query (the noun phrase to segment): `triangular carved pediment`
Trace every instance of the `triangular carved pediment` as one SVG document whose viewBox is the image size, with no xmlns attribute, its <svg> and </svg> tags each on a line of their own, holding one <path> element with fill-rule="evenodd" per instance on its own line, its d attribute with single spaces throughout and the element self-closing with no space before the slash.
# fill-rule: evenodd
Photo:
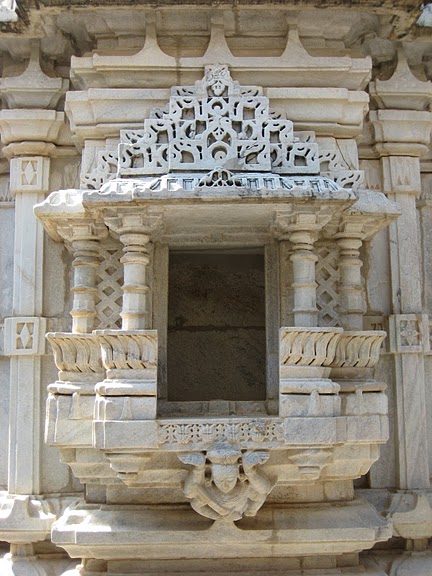
<svg viewBox="0 0 432 576">
<path fill-rule="evenodd" d="M 166 109 L 156 109 L 144 123 L 143 130 L 121 130 L 119 150 L 117 177 L 138 177 L 187 171 L 209 172 L 217 167 L 234 172 L 270 172 L 287 175 L 319 174 L 319 162 L 318 147 L 315 142 L 304 141 L 294 134 L 292 122 L 271 111 L 268 98 L 264 96 L 262 88 L 254 86 L 245 87 L 233 80 L 226 65 L 206 66 L 204 78 L 193 86 L 178 86 L 172 88 L 169 103 Z"/>
</svg>

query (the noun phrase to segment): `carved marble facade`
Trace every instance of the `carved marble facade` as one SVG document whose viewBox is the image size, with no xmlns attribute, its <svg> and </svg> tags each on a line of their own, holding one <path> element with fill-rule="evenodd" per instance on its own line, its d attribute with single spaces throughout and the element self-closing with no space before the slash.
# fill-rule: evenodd
<svg viewBox="0 0 432 576">
<path fill-rule="evenodd" d="M 305 7 L 245 4 L 238 8 L 170 4 L 153 11 L 144 4 L 109 7 L 42 5 L 38 11 L 27 1 L 1 8 L 3 67 L 0 120 L 2 143 L 0 219 L 2 223 L 2 407 L 0 427 L 9 455 L 0 457 L 0 540 L 11 545 L 0 564 L 0 574 L 58 576 L 211 574 L 321 576 L 425 576 L 432 573 L 432 537 L 430 357 L 430 244 L 429 168 L 432 94 L 428 56 L 432 48 L 432 35 L 416 23 L 420 13 L 399 2 L 375 8 L 371 1 L 322 10 L 311 1 Z M 240 329 L 263 332 L 261 349 L 249 338 L 247 360 L 240 358 L 229 325 L 219 330 L 217 344 L 237 351 L 225 361 L 239 380 L 240 396 L 202 380 L 199 395 L 186 394 L 187 366 L 204 353 L 199 344 L 183 345 L 172 369 L 172 259 L 176 255 L 236 255 L 235 263 L 252 254 L 262 261 L 263 327 L 246 323 L 246 311 Z M 188 302 L 211 325 L 203 296 Z M 258 392 L 256 358 L 262 354 L 264 388 Z M 234 297 L 244 301 L 256 287 L 253 282 Z M 173 324 L 182 329 L 188 319 L 178 316 Z M 221 378 L 216 360 L 209 368 Z"/>
</svg>

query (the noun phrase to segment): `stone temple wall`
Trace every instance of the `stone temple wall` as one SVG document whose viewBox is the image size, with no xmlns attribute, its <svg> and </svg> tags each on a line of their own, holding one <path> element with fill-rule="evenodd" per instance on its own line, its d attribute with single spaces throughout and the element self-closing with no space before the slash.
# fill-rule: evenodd
<svg viewBox="0 0 432 576">
<path fill-rule="evenodd" d="M 430 576 L 432 572 L 432 363 L 429 319 L 432 314 L 432 167 L 430 143 L 432 124 L 432 37 L 429 6 L 413 1 L 266 2 L 112 1 L 2 0 L 0 4 L 1 99 L 0 221 L 0 576 L 138 576 L 211 574 L 221 576 Z"/>
</svg>

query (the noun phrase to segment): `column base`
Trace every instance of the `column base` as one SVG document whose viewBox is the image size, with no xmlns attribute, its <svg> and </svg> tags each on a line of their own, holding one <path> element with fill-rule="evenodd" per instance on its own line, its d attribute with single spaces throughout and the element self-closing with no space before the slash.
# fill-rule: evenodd
<svg viewBox="0 0 432 576">
<path fill-rule="evenodd" d="M 376 551 L 370 555 L 365 555 L 361 560 L 368 570 L 379 569 L 383 571 L 376 574 L 384 574 L 390 576 L 430 576 L 432 573 L 432 550 L 427 550 L 420 552 L 408 552 L 390 553 L 383 550 L 381 554 Z"/>
<path fill-rule="evenodd" d="M 0 497 L 0 540 L 9 542 L 30 543 L 44 540 L 49 535 L 55 516 L 51 511 L 48 503 L 45 499 L 24 495 L 11 495 L 7 493 L 2 493 Z"/>
<path fill-rule="evenodd" d="M 72 568 L 76 566 L 77 561 L 69 558 L 43 558 L 34 553 L 33 544 L 25 544 L 23 545 L 11 545 L 11 552 L 6 554 L 0 561 L 0 572 L 1 576 L 54 576 L 73 575 Z"/>
</svg>

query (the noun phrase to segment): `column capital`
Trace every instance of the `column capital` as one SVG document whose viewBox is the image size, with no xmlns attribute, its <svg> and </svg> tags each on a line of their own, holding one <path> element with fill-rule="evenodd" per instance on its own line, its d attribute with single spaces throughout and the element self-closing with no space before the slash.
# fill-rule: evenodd
<svg viewBox="0 0 432 576">
<path fill-rule="evenodd" d="M 432 83 L 429 81 L 424 81 L 419 79 L 412 73 L 407 61 L 403 46 L 401 45 L 397 49 L 398 61 L 395 71 L 392 76 L 387 80 L 374 79 L 369 85 L 369 91 L 372 101 L 380 108 L 394 111 L 399 110 L 421 111 L 428 110 L 432 100 Z"/>
<path fill-rule="evenodd" d="M 59 223 L 57 230 L 58 235 L 67 243 L 73 247 L 75 242 L 88 241 L 98 241 L 102 240 L 108 236 L 108 230 L 104 223 L 93 219 L 83 218 L 75 218 L 73 219 L 69 219 L 63 223 Z"/>
<path fill-rule="evenodd" d="M 344 215 L 341 219 L 338 228 L 336 232 L 333 236 L 333 238 L 338 239 L 348 239 L 346 238 L 363 240 L 366 234 L 366 224 L 361 216 L 351 215 Z"/>
<path fill-rule="evenodd" d="M 115 216 L 108 216 L 103 219 L 106 224 L 113 233 L 121 238 L 133 234 L 137 234 L 149 236 L 149 240 L 155 238 L 162 231 L 163 225 L 163 212 L 160 210 L 152 210 L 148 209 L 138 212 L 135 207 L 133 212 L 129 211 L 117 212 Z"/>
<path fill-rule="evenodd" d="M 374 110 L 369 113 L 369 117 L 373 127 L 375 136 L 375 143 L 374 148 L 379 156 L 408 156 L 419 157 L 425 154 L 428 150 L 431 135 L 432 123 L 432 113 L 426 111 L 408 110 L 386 110 Z"/>
<path fill-rule="evenodd" d="M 286 210 L 279 210 L 275 212 L 272 229 L 276 237 L 282 240 L 286 240 L 294 241 L 299 233 L 306 234 L 312 243 L 316 240 L 320 231 L 333 216 L 332 209 L 335 207 L 323 206 L 293 206 Z"/>
<path fill-rule="evenodd" d="M 2 141 L 4 145 L 3 152 L 6 156 L 11 157 L 18 155 L 25 155 L 38 153 L 42 155 L 49 155 L 52 151 L 52 147 L 46 146 L 47 143 L 55 143 L 58 139 L 61 126 L 64 124 L 64 113 L 53 110 L 29 109 L 15 109 L 11 110 L 5 109 L 0 112 L 0 125 Z"/>
<path fill-rule="evenodd" d="M 40 63 L 40 53 L 39 42 L 35 41 L 31 47 L 31 51 L 27 66 L 24 72 L 20 76 L 5 77 L 0 80 L 0 93 L 3 101 L 9 109 L 37 109 L 44 110 L 56 107 L 60 99 L 68 89 L 69 81 L 60 77 L 48 76 L 42 69 Z M 11 3 L 15 0 L 7 0 Z M 0 21 L 1 19 L 1 8 L 0 10 Z"/>
</svg>

